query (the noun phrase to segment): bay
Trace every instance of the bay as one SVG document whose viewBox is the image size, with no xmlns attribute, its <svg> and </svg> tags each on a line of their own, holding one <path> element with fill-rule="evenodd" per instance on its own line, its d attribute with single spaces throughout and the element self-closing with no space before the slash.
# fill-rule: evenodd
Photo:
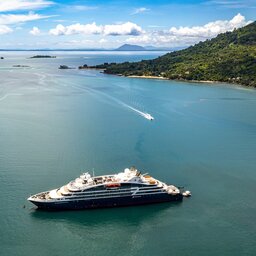
<svg viewBox="0 0 256 256">
<path fill-rule="evenodd" d="M 59 65 L 77 67 L 86 63 L 90 65 L 106 62 L 134 61 L 158 57 L 164 52 L 53 52 L 45 53 L 58 57 L 53 59 L 30 59 L 31 56 L 43 53 L 33 52 L 0 52 L 6 58 L 0 62 L 0 196 L 1 200 L 0 223 L 0 235 L 1 255 L 118 255 L 236 255 L 256 255 L 256 226 L 255 222 L 256 206 L 255 200 L 256 164 L 256 90 L 225 84 L 208 84 L 120 77 L 103 74 L 95 70 L 58 70 Z M 192 191 L 192 197 L 179 204 L 163 204 L 146 206 L 69 212 L 37 212 L 26 199 L 29 195 L 63 185 L 87 170 L 93 170 L 97 175 L 116 172 L 132 165 L 167 183 L 183 186 Z M 156 119 L 151 122 L 134 110 L 150 113 Z M 30 67 L 16 68 L 12 65 L 27 65 Z"/>
</svg>

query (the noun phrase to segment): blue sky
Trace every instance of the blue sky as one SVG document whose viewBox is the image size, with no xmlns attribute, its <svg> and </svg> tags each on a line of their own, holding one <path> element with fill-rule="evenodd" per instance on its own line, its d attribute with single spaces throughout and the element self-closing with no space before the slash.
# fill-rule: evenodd
<svg viewBox="0 0 256 256">
<path fill-rule="evenodd" d="M 0 48 L 23 48 L 27 49 L 40 48 L 114 48 L 126 43 L 144 45 L 142 46 L 152 45 L 160 47 L 169 47 L 188 46 L 215 36 L 219 33 L 232 30 L 245 25 L 255 20 L 256 6 L 256 0 L 230 0 L 185 1 L 171 0 L 149 1 L 151 0 L 132 1 L 116 0 L 108 1 L 96 0 L 92 1 L 64 0 L 0 0 Z"/>
</svg>

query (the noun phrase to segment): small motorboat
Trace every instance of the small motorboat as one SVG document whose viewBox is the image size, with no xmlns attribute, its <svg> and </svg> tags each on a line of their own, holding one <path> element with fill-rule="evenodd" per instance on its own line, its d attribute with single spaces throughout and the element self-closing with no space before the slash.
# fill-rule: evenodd
<svg viewBox="0 0 256 256">
<path fill-rule="evenodd" d="M 150 113 L 145 113 L 144 116 L 145 118 L 151 121 L 154 120 L 154 117 L 149 114 Z"/>
</svg>

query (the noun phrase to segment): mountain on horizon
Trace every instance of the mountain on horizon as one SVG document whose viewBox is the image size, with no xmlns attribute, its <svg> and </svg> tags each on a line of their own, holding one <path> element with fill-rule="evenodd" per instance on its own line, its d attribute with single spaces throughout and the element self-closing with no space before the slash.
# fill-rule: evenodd
<svg viewBox="0 0 256 256">
<path fill-rule="evenodd" d="M 121 46 L 114 50 L 117 51 L 143 51 L 147 50 L 143 47 L 138 45 L 125 44 Z"/>
</svg>

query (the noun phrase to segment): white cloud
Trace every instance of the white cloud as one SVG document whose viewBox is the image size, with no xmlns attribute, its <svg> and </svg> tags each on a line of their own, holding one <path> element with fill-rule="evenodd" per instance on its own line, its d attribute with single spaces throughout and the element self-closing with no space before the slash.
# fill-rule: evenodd
<svg viewBox="0 0 256 256">
<path fill-rule="evenodd" d="M 103 38 L 99 40 L 99 43 L 102 44 L 108 42 L 105 38 Z"/>
<path fill-rule="evenodd" d="M 95 23 L 87 24 L 82 24 L 78 23 L 67 26 L 63 26 L 62 24 L 57 25 L 57 26 L 49 31 L 50 34 L 53 35 L 57 36 L 62 35 L 85 34 L 94 34 L 111 35 L 115 36 L 122 35 L 139 35 L 143 33 L 143 32 L 142 28 L 135 24 L 130 22 L 122 23 L 124 24 L 112 25 L 99 25 L 99 26 L 94 22 Z"/>
<path fill-rule="evenodd" d="M 45 18 L 47 18 L 50 16 L 45 16 L 37 14 L 31 12 L 27 14 L 4 14 L 0 15 L 0 24 L 3 25 L 13 24 L 25 22 L 30 21 L 37 20 Z"/>
<path fill-rule="evenodd" d="M 55 36 L 64 35 L 83 34 L 98 34 L 102 33 L 102 26 L 97 26 L 96 23 L 86 24 L 85 25 L 78 23 L 67 26 L 63 26 L 62 24 L 58 24 L 56 27 L 56 28 L 50 30 L 49 32 L 50 34 Z"/>
<path fill-rule="evenodd" d="M 13 30 L 7 26 L 3 25 L 0 25 L 0 35 L 4 34 L 11 33 Z"/>
<path fill-rule="evenodd" d="M 136 24 L 130 22 L 126 22 L 126 23 L 115 25 L 105 25 L 104 28 L 104 34 L 107 35 L 139 35 L 143 33 L 143 31 L 141 27 Z"/>
<path fill-rule="evenodd" d="M 173 27 L 169 30 L 170 34 L 176 36 L 186 37 L 186 36 L 190 37 L 209 38 L 216 36 L 220 33 L 226 32 L 227 31 L 231 31 L 235 29 L 246 25 L 249 23 L 245 21 L 245 17 L 238 13 L 237 15 L 232 18 L 234 19 L 228 20 L 219 20 L 205 24 L 204 26 L 184 27 L 178 27 L 180 28 Z"/>
<path fill-rule="evenodd" d="M 128 43 L 135 44 L 142 44 L 144 45 L 156 43 L 155 41 L 154 43 L 154 39 L 151 34 L 146 34 L 141 36 L 135 37 L 131 37 L 126 39 L 127 44 Z"/>
<path fill-rule="evenodd" d="M 169 33 L 165 33 L 160 31 L 155 31 L 157 32 L 153 32 L 136 37 L 131 37 L 127 39 L 126 40 L 127 43 L 136 44 L 148 45 L 165 46 L 175 46 L 184 45 L 184 43 L 189 44 L 187 45 L 191 44 L 191 41 L 187 42 L 189 41 L 183 42 L 182 40 L 175 36 L 171 36 Z"/>
<path fill-rule="evenodd" d="M 145 12 L 150 10 L 150 9 L 143 7 L 139 8 L 138 8 L 134 10 L 131 14 L 132 15 L 134 15 Z"/>
<path fill-rule="evenodd" d="M 62 26 L 64 25 L 58 24 L 56 27 L 56 28 L 50 30 L 49 33 L 52 35 L 58 36 L 59 35 L 63 35 L 65 34 L 67 30 L 66 27 Z"/>
<path fill-rule="evenodd" d="M 76 5 L 71 7 L 74 8 L 76 10 L 81 11 L 94 10 L 98 8 L 97 6 L 93 6 L 81 5 Z"/>
<path fill-rule="evenodd" d="M 39 28 L 37 27 L 33 27 L 33 28 L 29 33 L 35 36 L 40 35 L 41 32 Z"/>
<path fill-rule="evenodd" d="M 13 32 L 13 29 L 5 25 L 12 25 L 22 23 L 29 21 L 37 20 L 49 17 L 50 16 L 45 16 L 37 14 L 31 12 L 27 14 L 4 14 L 0 15 L 0 34 L 5 34 Z M 36 33 L 35 30 L 34 32 Z M 17 30 L 17 27 L 16 28 Z"/>
<path fill-rule="evenodd" d="M 0 0 L 0 12 L 12 11 L 23 10 L 32 10 L 44 8 L 50 6 L 54 4 L 52 1 L 40 0 Z"/>
<path fill-rule="evenodd" d="M 239 28 L 244 26 L 250 23 L 250 21 L 246 21 L 245 17 L 239 13 L 230 20 L 220 20 L 208 23 L 202 26 L 186 27 L 173 27 L 168 30 L 161 30 L 148 32 L 141 35 L 137 37 L 131 37 L 125 40 L 127 43 L 140 44 L 145 45 L 152 44 L 160 46 L 166 46 L 170 47 L 179 46 L 188 46 L 214 37 L 221 33 L 234 30 L 235 28 Z"/>
</svg>

